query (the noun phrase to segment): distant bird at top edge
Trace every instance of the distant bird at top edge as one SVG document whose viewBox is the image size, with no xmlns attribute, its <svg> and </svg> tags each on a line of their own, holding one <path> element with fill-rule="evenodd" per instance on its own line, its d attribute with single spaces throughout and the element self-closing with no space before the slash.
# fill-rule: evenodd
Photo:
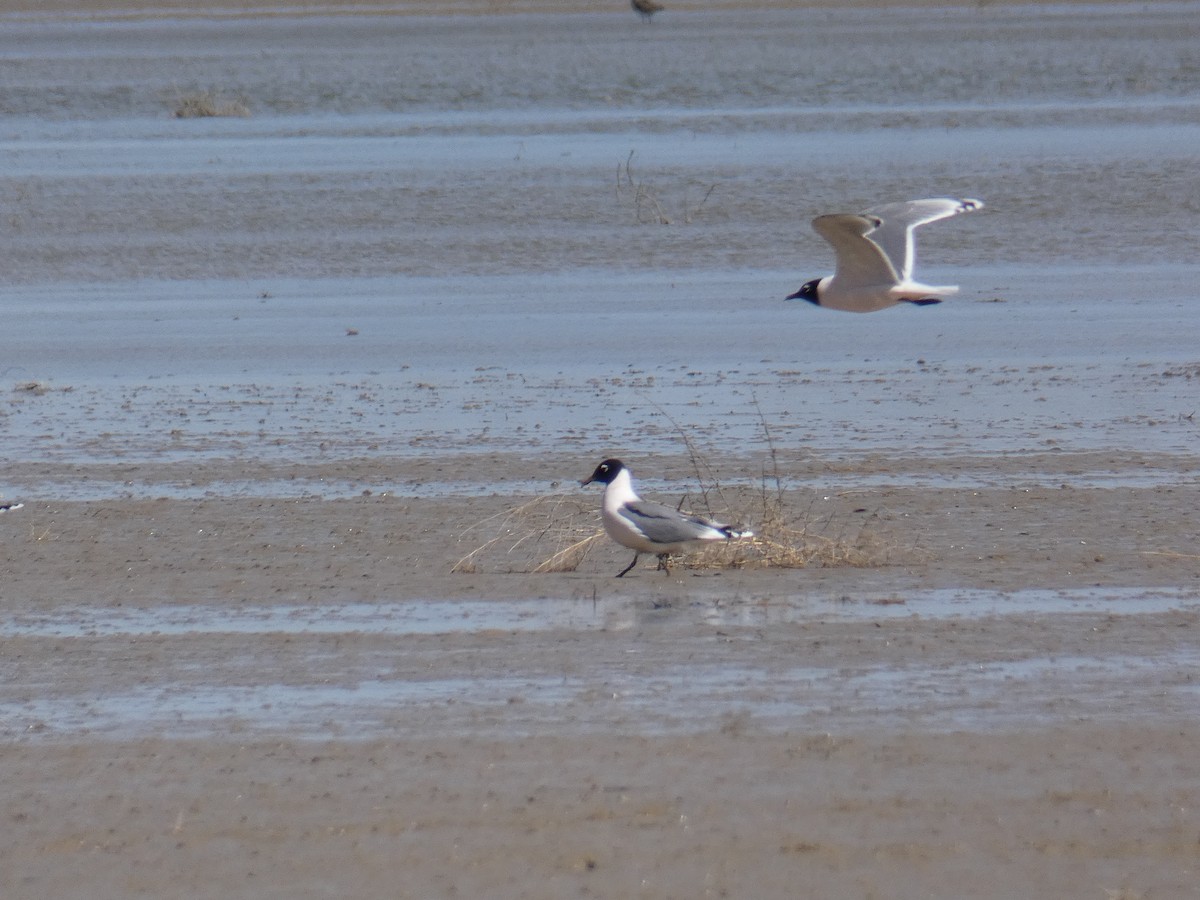
<svg viewBox="0 0 1200 900">
<path fill-rule="evenodd" d="M 631 0 L 631 8 L 642 17 L 644 21 L 651 22 L 655 13 L 662 11 L 664 7 L 653 0 Z"/>
</svg>

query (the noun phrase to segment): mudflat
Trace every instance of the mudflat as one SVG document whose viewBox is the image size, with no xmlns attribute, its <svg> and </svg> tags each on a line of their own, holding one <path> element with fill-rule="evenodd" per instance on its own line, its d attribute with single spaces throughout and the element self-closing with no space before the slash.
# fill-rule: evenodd
<svg viewBox="0 0 1200 900">
<path fill-rule="evenodd" d="M 876 488 L 825 497 L 798 490 L 785 499 L 794 518 L 885 555 L 869 568 L 638 570 L 616 581 L 627 554 L 599 543 L 573 573 L 527 574 L 545 550 L 494 556 L 473 573 L 451 573 L 454 563 L 483 542 L 468 526 L 501 517 L 516 505 L 510 497 L 40 501 L 3 518 L 6 877 L 11 896 L 322 896 L 644 896 L 846 894 L 857 896 L 1189 896 L 1195 891 L 1197 772 L 1197 493 L 1152 460 L 1067 457 L 1041 467 L 1010 459 L 975 468 L 985 480 L 1041 479 L 1040 486 Z M 1074 484 L 1057 467 L 1095 469 L 1163 476 L 1167 484 L 1138 487 Z M 404 468 L 381 464 L 361 476 L 394 481 Z"/>
<path fill-rule="evenodd" d="M 949 897 L 1180 898 L 1200 895 L 1200 546 L 1194 241 L 1179 212 L 1194 193 L 1199 20 L 1190 4 L 905 8 L 679 7 L 645 25 L 628 9 L 559 16 L 520 2 L 465 8 L 303 6 L 66 3 L 4 11 L 0 249 L 6 274 L 2 497 L 25 505 L 0 516 L 0 893 L 5 897 Z M 808 218 L 886 200 L 943 194 L 984 198 L 984 211 L 921 232 L 922 270 L 963 290 L 941 306 L 850 317 L 781 299 L 833 265 Z M 606 455 L 624 458 L 647 496 L 786 534 L 813 552 L 804 566 L 771 566 L 760 543 L 727 560 L 690 556 L 614 578 L 631 556 L 599 534 L 599 491 L 576 484 Z M 175 104 L 193 94 L 238 100 L 239 115 L 179 119 Z"/>
</svg>

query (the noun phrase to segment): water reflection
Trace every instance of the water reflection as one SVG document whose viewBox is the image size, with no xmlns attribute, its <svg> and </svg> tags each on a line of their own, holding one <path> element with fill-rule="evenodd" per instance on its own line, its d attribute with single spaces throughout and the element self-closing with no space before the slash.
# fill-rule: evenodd
<svg viewBox="0 0 1200 900">
<path fill-rule="evenodd" d="M 910 617 L 959 618 L 1099 612 L 1114 615 L 1145 615 L 1180 610 L 1200 610 L 1200 595 L 1190 588 L 1151 588 L 1031 589 L 1007 592 L 978 589 L 945 589 L 856 594 L 809 595 L 732 601 L 680 603 L 665 606 L 628 597 L 567 600 L 422 600 L 311 606 L 234 604 L 215 606 L 182 604 L 145 608 L 69 608 L 43 615 L 28 614 L 0 616 L 0 637 L 198 636 L 208 634 L 269 635 L 312 635 L 361 634 L 400 636 L 499 632 L 618 631 L 669 618 L 675 627 L 690 622 L 717 627 L 756 627 L 828 620 L 869 621 Z"/>
</svg>

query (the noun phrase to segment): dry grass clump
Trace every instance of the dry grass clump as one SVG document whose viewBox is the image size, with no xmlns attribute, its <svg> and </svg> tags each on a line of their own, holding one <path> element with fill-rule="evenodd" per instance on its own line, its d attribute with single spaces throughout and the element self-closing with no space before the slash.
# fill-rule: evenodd
<svg viewBox="0 0 1200 900">
<path fill-rule="evenodd" d="M 718 486 L 703 491 L 692 510 L 712 518 L 749 527 L 756 533 L 753 538 L 705 545 L 672 561 L 674 566 L 690 570 L 832 567 L 869 567 L 889 564 L 898 547 L 882 533 L 882 514 L 878 511 L 866 514 L 862 522 L 852 526 L 833 516 L 817 519 L 810 510 L 798 521 L 788 518 L 785 493 L 780 486 L 768 491 L 765 480 L 759 495 L 760 510 L 747 518 L 727 513 L 739 504 L 724 502 L 726 491 Z M 609 542 L 599 523 L 599 504 L 594 493 L 581 492 L 577 495 L 559 493 L 537 497 L 512 509 L 477 522 L 463 531 L 459 539 L 478 543 L 451 568 L 455 573 L 474 573 L 482 570 L 537 573 L 576 572 L 597 542 Z M 713 511 L 712 506 L 719 505 L 721 512 Z M 719 496 L 720 504 L 709 502 Z"/>
<path fill-rule="evenodd" d="M 758 500 L 759 510 L 749 520 L 727 512 L 737 507 L 724 500 L 724 491 L 710 465 L 698 452 L 685 431 L 667 415 L 686 444 L 698 482 L 713 486 L 703 490 L 701 496 L 709 517 L 753 529 L 752 539 L 709 544 L 683 557 L 679 565 L 687 569 L 755 568 L 868 567 L 888 564 L 896 548 L 876 530 L 882 518 L 878 510 L 869 514 L 857 528 L 850 528 L 830 516 L 821 520 L 814 516 L 812 502 L 800 522 L 789 514 L 786 491 L 769 425 L 760 412 L 760 422 L 769 454 L 769 468 L 763 470 Z M 713 493 L 722 499 L 723 514 L 712 510 L 709 501 Z"/>
<path fill-rule="evenodd" d="M 182 95 L 176 102 L 174 112 L 175 118 L 230 117 L 247 117 L 251 114 L 248 105 L 240 100 L 222 100 L 212 91 L 203 91 Z"/>
<path fill-rule="evenodd" d="M 54 387 L 46 382 L 38 381 L 28 381 L 15 384 L 12 389 L 13 393 L 36 397 L 40 397 L 52 391 L 56 391 L 64 393 L 72 393 L 74 388 L 70 386 Z"/>
<path fill-rule="evenodd" d="M 889 564 L 896 546 L 875 530 L 880 521 L 879 511 L 869 514 L 861 525 L 851 528 L 829 519 L 818 524 L 809 515 L 800 523 L 789 522 L 784 513 L 782 493 L 768 499 L 765 493 L 761 519 L 754 526 L 755 536 L 749 540 L 712 544 L 682 558 L 679 566 L 689 569 L 737 569 L 772 568 L 795 569 L 814 567 L 869 567 Z"/>
<path fill-rule="evenodd" d="M 507 563 L 507 571 L 558 572 L 575 570 L 583 561 L 594 542 L 604 534 L 595 525 L 595 509 L 587 496 L 556 493 L 537 497 L 503 513 L 488 517 L 466 528 L 460 535 L 460 540 L 478 541 L 485 534 L 489 537 L 456 562 L 451 571 L 457 573 L 474 573 L 485 567 L 499 569 Z M 535 559 L 546 554 L 548 547 L 556 548 L 550 556 L 537 563 Z"/>
<path fill-rule="evenodd" d="M 748 516 L 736 512 L 755 506 L 746 491 L 738 491 L 732 503 L 708 461 L 698 452 L 686 432 L 662 409 L 658 410 L 676 429 L 687 447 L 700 492 L 695 503 L 685 507 L 692 512 L 754 532 L 753 538 L 706 544 L 674 561 L 679 567 L 696 570 L 759 568 L 867 567 L 891 564 L 899 546 L 884 534 L 884 511 L 856 508 L 854 514 L 864 517 L 852 527 L 835 513 L 819 517 L 814 514 L 815 498 L 799 518 L 791 510 L 767 421 L 761 419 L 770 459 L 769 470 L 764 468 L 757 496 L 758 511 Z M 580 492 L 543 495 L 471 526 L 459 536 L 464 539 L 492 535 L 453 565 L 452 572 L 475 572 L 496 556 L 509 560 L 508 572 L 555 573 L 576 571 L 598 540 L 608 541 L 599 523 L 599 504 L 595 493 Z M 547 557 L 546 547 L 556 548 Z"/>
</svg>

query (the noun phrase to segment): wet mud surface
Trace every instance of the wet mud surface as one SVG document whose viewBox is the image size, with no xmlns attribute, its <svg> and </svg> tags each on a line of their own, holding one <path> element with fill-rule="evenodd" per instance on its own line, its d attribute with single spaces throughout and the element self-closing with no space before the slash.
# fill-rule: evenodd
<svg viewBox="0 0 1200 900">
<path fill-rule="evenodd" d="M 221 2 L 205 12 L 66 4 L 3 13 L 0 258 L 5 273 L 1 499 L 25 504 L 0 516 L 0 892 L 6 897 L 944 897 L 1195 898 L 1200 852 L 1200 546 L 1194 212 L 1200 57 L 1195 4 L 899 9 L 669 9 L 647 27 L 627 10 L 542 16 L 536 4 L 386 11 L 366 6 L 240 10 Z M 599 494 L 576 483 L 611 454 L 627 460 L 648 497 L 732 515 L 756 529 L 773 513 L 813 540 L 859 552 L 860 565 L 718 568 L 679 560 L 668 576 L 645 564 L 617 581 L 629 553 L 597 539 L 569 571 L 534 572 L 563 545 L 599 531 Z M 942 194 L 984 197 L 986 210 L 921 232 L 921 272 L 963 291 L 942 306 L 849 317 L 781 299 L 833 265 L 808 219 L 885 200 Z M 177 103 L 198 93 L 244 104 L 249 115 L 178 120 Z"/>
</svg>

